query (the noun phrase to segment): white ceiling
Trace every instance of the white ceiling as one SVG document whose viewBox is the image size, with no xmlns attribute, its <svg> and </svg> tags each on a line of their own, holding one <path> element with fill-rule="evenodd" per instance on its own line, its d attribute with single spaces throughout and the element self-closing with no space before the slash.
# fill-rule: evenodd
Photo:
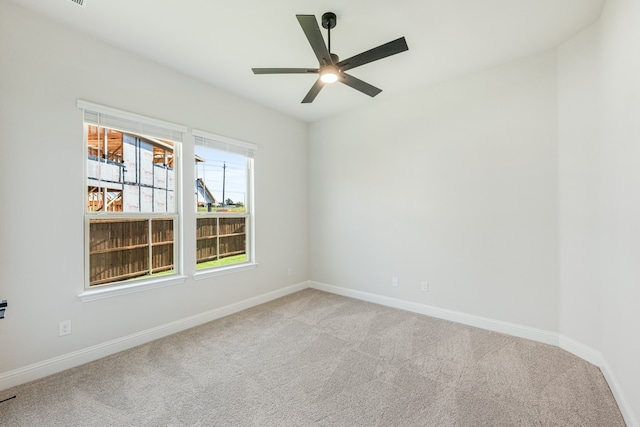
<svg viewBox="0 0 640 427">
<path fill-rule="evenodd" d="M 229 0 L 84 0 L 84 8 L 68 0 L 11 0 L 17 4 L 43 14 L 95 37 L 271 108 L 308 122 L 317 120 L 460 75 L 552 48 L 598 19 L 605 0 L 330 0 L 321 2 L 309 0 L 277 0 L 263 1 Z M 371 98 L 342 84 L 326 85 L 312 104 L 300 104 L 302 99 L 315 81 L 316 75 L 253 75 L 251 67 L 318 67 L 317 61 L 296 18 L 295 14 L 313 14 L 319 18 L 327 10 L 337 13 L 337 27 L 331 31 L 332 51 L 344 59 L 402 36 L 406 38 L 410 50 L 354 69 L 348 73 L 384 90 L 377 97 Z"/>
</svg>

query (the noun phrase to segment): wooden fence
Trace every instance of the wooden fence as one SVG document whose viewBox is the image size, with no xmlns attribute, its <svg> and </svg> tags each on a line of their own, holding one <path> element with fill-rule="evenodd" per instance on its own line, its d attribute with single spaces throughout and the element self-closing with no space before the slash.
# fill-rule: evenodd
<svg viewBox="0 0 640 427">
<path fill-rule="evenodd" d="M 246 253 L 246 235 L 245 218 L 198 218 L 196 228 L 196 239 L 197 243 L 196 258 L 198 263 Z"/>
<path fill-rule="evenodd" d="M 170 218 L 138 219 L 90 219 L 90 243 L 89 282 L 90 286 L 119 281 L 165 271 L 171 271 L 174 267 L 174 220 Z M 196 254 L 197 263 L 224 258 L 230 256 L 246 253 L 246 237 L 245 218 L 198 218 L 196 230 L 197 245 Z"/>
</svg>

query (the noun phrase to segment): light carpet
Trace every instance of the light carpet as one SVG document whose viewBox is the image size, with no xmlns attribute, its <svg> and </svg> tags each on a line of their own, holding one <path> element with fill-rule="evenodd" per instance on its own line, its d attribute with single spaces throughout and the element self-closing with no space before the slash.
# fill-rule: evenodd
<svg viewBox="0 0 640 427">
<path fill-rule="evenodd" d="M 0 399 L 14 395 L 18 397 L 0 404 L 0 426 L 404 426 L 624 426 L 624 421 L 600 369 L 556 347 L 314 290 L 309 289 L 132 349 L 0 393 Z"/>
</svg>

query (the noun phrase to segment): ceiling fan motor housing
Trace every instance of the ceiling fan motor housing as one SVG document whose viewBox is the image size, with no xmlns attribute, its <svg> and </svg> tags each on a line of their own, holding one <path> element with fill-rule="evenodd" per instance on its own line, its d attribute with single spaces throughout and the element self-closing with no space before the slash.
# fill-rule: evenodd
<svg viewBox="0 0 640 427">
<path fill-rule="evenodd" d="M 321 24 L 322 22 L 322 27 L 326 29 L 333 29 L 336 25 L 337 21 L 336 14 L 332 12 L 327 12 L 322 15 Z"/>
</svg>

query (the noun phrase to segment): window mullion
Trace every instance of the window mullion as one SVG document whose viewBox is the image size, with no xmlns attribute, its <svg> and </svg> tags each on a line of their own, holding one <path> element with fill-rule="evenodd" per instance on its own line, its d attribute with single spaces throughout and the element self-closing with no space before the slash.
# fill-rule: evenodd
<svg viewBox="0 0 640 427">
<path fill-rule="evenodd" d="M 149 217 L 148 222 L 148 262 L 149 274 L 153 274 L 153 231 L 152 229 L 153 225 L 153 219 Z"/>
<path fill-rule="evenodd" d="M 219 245 L 220 239 L 220 217 L 216 217 L 216 260 L 220 260 L 220 243 Z"/>
</svg>

